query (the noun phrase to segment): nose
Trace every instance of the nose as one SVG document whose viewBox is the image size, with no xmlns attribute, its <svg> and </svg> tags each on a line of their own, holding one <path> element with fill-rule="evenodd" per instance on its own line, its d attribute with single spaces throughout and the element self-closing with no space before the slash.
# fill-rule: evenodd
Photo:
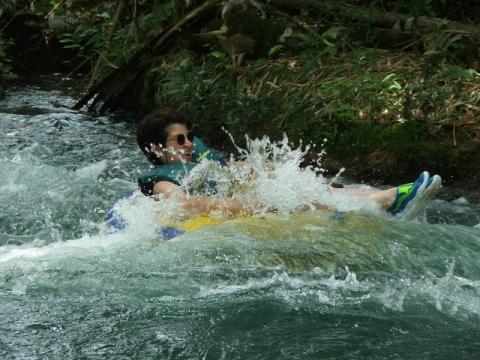
<svg viewBox="0 0 480 360">
<path fill-rule="evenodd" d="M 187 138 L 186 137 L 184 146 L 191 148 L 193 146 L 193 142 L 191 141 Z"/>
</svg>

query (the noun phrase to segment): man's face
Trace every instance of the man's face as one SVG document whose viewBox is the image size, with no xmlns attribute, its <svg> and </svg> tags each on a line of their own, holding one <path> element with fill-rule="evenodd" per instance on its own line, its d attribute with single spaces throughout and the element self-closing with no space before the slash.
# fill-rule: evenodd
<svg viewBox="0 0 480 360">
<path fill-rule="evenodd" d="M 166 131 L 167 135 L 164 148 L 162 151 L 165 161 L 165 163 L 177 163 L 183 161 L 192 162 L 192 155 L 193 145 L 191 140 L 189 140 L 189 131 L 187 127 L 183 124 L 176 123 L 170 125 L 166 127 Z"/>
</svg>

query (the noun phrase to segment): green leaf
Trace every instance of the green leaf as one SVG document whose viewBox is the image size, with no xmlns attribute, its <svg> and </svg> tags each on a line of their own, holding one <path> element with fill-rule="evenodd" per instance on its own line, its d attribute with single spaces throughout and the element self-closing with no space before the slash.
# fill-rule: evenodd
<svg viewBox="0 0 480 360">
<path fill-rule="evenodd" d="M 81 47 L 77 44 L 72 44 L 64 46 L 65 49 L 80 49 Z"/>
<path fill-rule="evenodd" d="M 105 11 L 101 13 L 98 16 L 105 19 L 109 19 L 111 18 L 111 14 L 109 12 Z"/>
<path fill-rule="evenodd" d="M 278 54 L 283 48 L 284 50 L 284 45 L 279 44 L 277 45 L 276 45 L 271 48 L 270 49 L 268 53 L 269 56 L 272 56 Z"/>
<path fill-rule="evenodd" d="M 73 39 L 69 38 L 63 38 L 59 40 L 60 43 L 65 44 L 70 44 L 76 42 Z"/>
<path fill-rule="evenodd" d="M 384 77 L 382 81 L 384 82 L 388 82 L 393 79 L 395 79 L 393 78 L 397 75 L 394 73 L 390 74 L 388 74 L 388 75 Z"/>
<path fill-rule="evenodd" d="M 215 51 L 211 52 L 211 55 L 216 58 L 219 59 L 224 60 L 226 56 L 227 55 L 223 52 L 219 51 Z"/>
<path fill-rule="evenodd" d="M 342 27 L 338 26 L 332 26 L 324 32 L 323 32 L 322 36 L 325 38 L 335 40 L 341 32 L 343 29 Z"/>
</svg>

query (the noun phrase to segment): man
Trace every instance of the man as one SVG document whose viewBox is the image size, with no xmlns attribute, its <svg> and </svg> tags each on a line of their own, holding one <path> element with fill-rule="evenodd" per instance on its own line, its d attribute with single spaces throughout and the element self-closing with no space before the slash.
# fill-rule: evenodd
<svg viewBox="0 0 480 360">
<path fill-rule="evenodd" d="M 252 207 L 233 199 L 221 200 L 206 196 L 188 197 L 180 191 L 181 179 L 185 177 L 201 159 L 206 158 L 219 161 L 224 165 L 226 164 L 219 154 L 208 148 L 199 140 L 194 138 L 190 130 L 190 122 L 186 114 L 169 108 L 155 110 L 143 118 L 137 129 L 137 143 L 149 160 L 157 167 L 139 178 L 139 184 L 142 191 L 145 195 L 155 195 L 162 194 L 167 198 L 179 195 L 180 203 L 185 210 L 194 212 L 205 213 L 217 210 L 222 210 L 232 215 L 252 212 Z M 197 145 L 194 150 L 194 141 Z"/>
<path fill-rule="evenodd" d="M 140 148 L 146 156 L 156 167 L 139 178 L 139 182 L 142 192 L 148 196 L 161 194 L 167 198 L 178 196 L 182 207 L 186 210 L 194 212 L 206 213 L 217 210 L 222 210 L 231 215 L 253 212 L 255 205 L 243 203 L 235 199 L 219 200 L 206 195 L 194 196 L 186 196 L 181 187 L 182 180 L 192 170 L 201 159 L 206 158 L 220 162 L 223 167 L 227 165 L 218 153 L 206 147 L 199 139 L 194 137 L 190 131 L 191 124 L 188 117 L 185 113 L 168 108 L 155 110 L 143 118 L 137 129 L 137 142 Z M 357 198 L 366 198 L 376 203 L 383 209 L 400 218 L 411 219 L 418 215 L 425 207 L 427 203 L 439 190 L 441 186 L 441 178 L 437 175 L 430 177 L 428 172 L 424 171 L 415 182 L 384 190 L 368 189 L 332 189 L 333 192 L 345 192 Z M 316 208 L 326 207 L 324 204 L 315 203 Z"/>
</svg>

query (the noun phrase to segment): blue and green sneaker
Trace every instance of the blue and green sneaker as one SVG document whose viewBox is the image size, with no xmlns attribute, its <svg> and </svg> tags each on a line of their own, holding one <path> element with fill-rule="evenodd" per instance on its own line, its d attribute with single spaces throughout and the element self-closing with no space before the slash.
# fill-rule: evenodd
<svg viewBox="0 0 480 360">
<path fill-rule="evenodd" d="M 413 204 L 415 198 L 417 194 L 422 193 L 427 187 L 430 179 L 428 171 L 423 171 L 420 175 L 416 181 L 412 183 L 404 184 L 397 187 L 396 196 L 394 202 L 388 210 L 391 214 L 403 217 L 401 214 L 407 211 Z"/>
<path fill-rule="evenodd" d="M 400 217 L 405 220 L 410 220 L 415 218 L 423 212 L 426 208 L 429 203 L 434 197 L 438 193 L 442 186 L 442 180 L 439 175 L 435 175 L 429 178 L 426 188 L 422 191 L 419 190 L 416 195 L 410 206 L 407 205 L 406 209 L 401 213 Z"/>
<path fill-rule="evenodd" d="M 429 177 L 429 172 L 424 171 L 414 183 L 402 185 L 397 188 L 397 195 L 395 200 L 389 211 L 397 217 L 403 220 L 411 220 L 415 218 L 423 212 L 429 203 L 442 187 L 442 178 L 438 175 L 434 175 L 433 177 Z"/>
</svg>

